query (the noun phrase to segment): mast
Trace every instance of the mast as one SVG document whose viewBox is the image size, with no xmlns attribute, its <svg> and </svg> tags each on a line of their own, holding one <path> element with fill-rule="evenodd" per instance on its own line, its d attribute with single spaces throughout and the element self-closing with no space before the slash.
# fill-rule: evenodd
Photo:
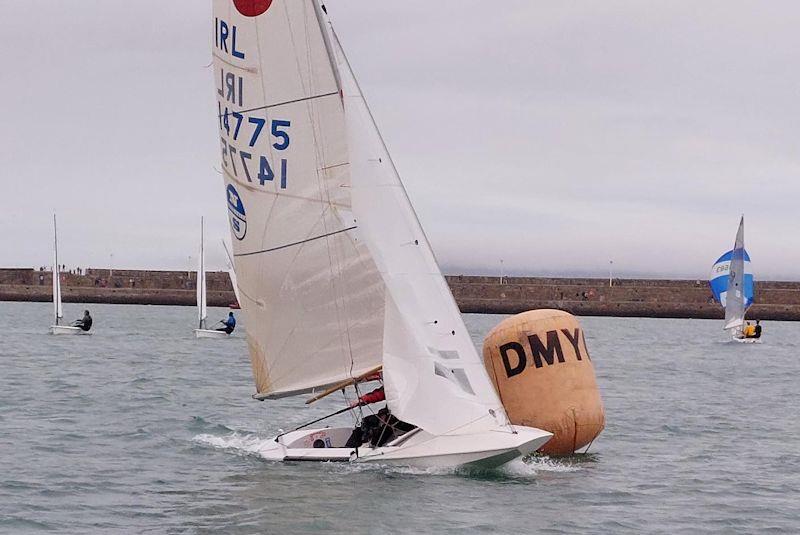
<svg viewBox="0 0 800 535">
<path fill-rule="evenodd" d="M 206 299 L 206 279 L 204 261 L 204 218 L 201 216 L 201 230 L 200 251 L 196 285 L 197 287 L 197 299 L 199 326 L 199 329 L 205 329 L 206 327 L 207 310 Z"/>
<path fill-rule="evenodd" d="M 60 285 L 60 267 L 58 253 L 58 249 L 57 226 L 56 215 L 55 212 L 53 216 L 54 228 L 54 264 L 52 274 L 53 296 L 55 322 L 56 326 L 60 324 L 60 320 L 63 316 Z"/>
</svg>

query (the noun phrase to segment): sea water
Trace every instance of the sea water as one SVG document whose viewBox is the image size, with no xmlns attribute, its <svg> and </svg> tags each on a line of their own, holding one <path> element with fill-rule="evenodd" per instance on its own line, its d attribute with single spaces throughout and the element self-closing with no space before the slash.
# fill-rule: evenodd
<svg viewBox="0 0 800 535">
<path fill-rule="evenodd" d="M 259 403 L 250 397 L 255 393 L 242 329 L 229 340 L 194 339 L 195 312 L 192 308 L 90 305 L 95 320 L 92 337 L 47 335 L 51 312 L 48 304 L 0 303 L 0 322 L 5 326 L 0 343 L 0 532 L 121 533 L 791 533 L 800 532 L 800 363 L 799 324 L 765 322 L 763 345 L 729 343 L 719 321 L 600 318 L 581 318 L 606 408 L 607 427 L 586 456 L 516 461 L 499 470 L 477 473 L 378 467 L 337 463 L 270 463 L 257 454 L 279 429 L 288 429 L 342 407 L 336 395 L 308 408 L 301 398 Z M 477 345 L 502 316 L 466 315 L 465 320 Z M 84 307 L 66 304 L 67 317 L 79 317 Z M 212 308 L 211 320 L 222 319 L 228 311 Z"/>
</svg>

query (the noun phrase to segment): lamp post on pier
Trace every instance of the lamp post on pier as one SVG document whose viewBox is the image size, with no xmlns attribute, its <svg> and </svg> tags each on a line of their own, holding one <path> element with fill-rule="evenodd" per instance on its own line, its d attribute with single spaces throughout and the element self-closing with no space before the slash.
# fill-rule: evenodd
<svg viewBox="0 0 800 535">
<path fill-rule="evenodd" d="M 609 260 L 609 288 L 613 287 L 613 260 Z"/>
</svg>

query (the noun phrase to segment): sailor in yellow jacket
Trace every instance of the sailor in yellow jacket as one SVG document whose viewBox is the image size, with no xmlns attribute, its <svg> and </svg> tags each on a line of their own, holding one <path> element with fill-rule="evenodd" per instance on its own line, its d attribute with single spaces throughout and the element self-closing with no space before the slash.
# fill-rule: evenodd
<svg viewBox="0 0 800 535">
<path fill-rule="evenodd" d="M 755 337 L 756 333 L 756 328 L 749 322 L 747 322 L 747 323 L 743 330 L 743 336 L 746 338 L 750 338 Z"/>
</svg>

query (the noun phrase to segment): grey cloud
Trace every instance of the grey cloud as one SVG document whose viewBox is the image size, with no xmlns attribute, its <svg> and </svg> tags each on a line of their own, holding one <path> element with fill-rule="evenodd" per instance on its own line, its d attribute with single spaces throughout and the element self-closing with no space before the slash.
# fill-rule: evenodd
<svg viewBox="0 0 800 535">
<path fill-rule="evenodd" d="M 760 278 L 800 276 L 797 200 L 800 196 L 799 45 L 800 6 L 790 1 L 570 1 L 565 2 L 460 0 L 391 2 L 328 0 L 329 10 L 440 260 L 450 271 L 497 271 L 501 257 L 509 271 L 538 274 L 604 273 L 611 257 L 621 273 L 703 277 L 716 256 L 732 244 L 739 213 L 747 214 L 747 242 Z M 0 89 L 8 110 L 0 132 L 3 165 L 0 221 L 5 235 L 0 264 L 39 265 L 49 263 L 50 213 L 56 208 L 63 219 L 64 256 L 74 265 L 105 265 L 111 252 L 119 265 L 184 268 L 196 248 L 198 218 L 207 215 L 210 241 L 217 243 L 227 232 L 221 179 L 213 169 L 219 166 L 210 60 L 210 2 L 198 0 L 58 2 L 36 0 L 9 4 L 0 26 L 6 38 L 6 69 Z M 222 248 L 211 251 L 211 267 L 223 267 Z"/>
</svg>

